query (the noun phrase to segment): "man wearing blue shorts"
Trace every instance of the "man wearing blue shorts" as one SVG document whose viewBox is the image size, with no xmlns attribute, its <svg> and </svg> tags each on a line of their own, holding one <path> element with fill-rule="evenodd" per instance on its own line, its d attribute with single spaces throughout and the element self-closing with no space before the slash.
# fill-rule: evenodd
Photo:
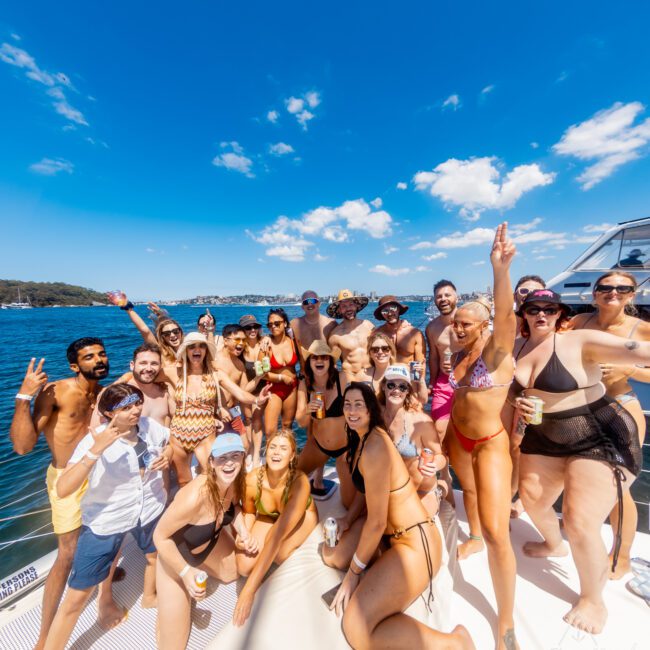
<svg viewBox="0 0 650 650">
<path fill-rule="evenodd" d="M 82 525 L 68 582 L 68 590 L 51 626 L 45 645 L 46 650 L 66 647 L 78 619 L 95 586 L 106 579 L 127 533 L 131 533 L 147 559 L 142 607 L 155 607 L 155 572 L 156 550 L 152 540 L 154 528 L 164 509 L 167 498 L 162 472 L 169 464 L 171 449 L 168 444 L 169 430 L 150 418 L 142 417 L 143 395 L 139 388 L 126 384 L 113 384 L 101 394 L 98 410 L 110 421 L 87 434 L 76 448 L 65 470 L 58 479 L 56 489 L 59 496 L 65 497 L 87 481 L 87 488 L 81 502 Z M 103 597 L 113 599 L 110 592 Z"/>
</svg>

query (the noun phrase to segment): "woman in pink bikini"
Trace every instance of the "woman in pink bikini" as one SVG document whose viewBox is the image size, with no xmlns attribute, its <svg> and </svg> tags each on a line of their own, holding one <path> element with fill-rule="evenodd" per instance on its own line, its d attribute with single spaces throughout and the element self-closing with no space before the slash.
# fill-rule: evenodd
<svg viewBox="0 0 650 650">
<path fill-rule="evenodd" d="M 488 560 L 496 597 L 498 616 L 496 649 L 501 650 L 516 648 L 513 614 L 516 564 L 509 536 L 511 463 L 508 435 L 502 425 L 500 414 L 513 378 L 513 350 L 516 327 L 509 268 L 515 253 L 515 246 L 507 237 L 507 223 L 502 223 L 497 229 L 490 257 L 494 276 L 494 301 L 495 307 L 493 332 L 489 331 L 490 308 L 481 301 L 466 303 L 457 310 L 452 325 L 454 335 L 462 349 L 453 356 L 449 383 L 455 389 L 449 431 L 447 436 L 450 461 L 463 489 L 463 497 L 470 527 L 470 540 L 459 546 L 458 555 L 461 559 L 483 548 L 483 538 L 488 548 Z"/>
<path fill-rule="evenodd" d="M 264 424 L 267 437 L 278 430 L 278 419 L 281 415 L 283 429 L 291 429 L 296 412 L 298 379 L 295 367 L 298 362 L 298 357 L 294 340 L 285 332 L 289 326 L 289 321 L 286 313 L 282 308 L 270 309 L 267 325 L 270 332 L 270 339 L 265 340 L 262 344 L 259 356 L 260 361 L 265 356 L 269 355 L 271 370 L 265 374 L 265 378 L 270 384 L 270 398 L 264 413 Z"/>
</svg>

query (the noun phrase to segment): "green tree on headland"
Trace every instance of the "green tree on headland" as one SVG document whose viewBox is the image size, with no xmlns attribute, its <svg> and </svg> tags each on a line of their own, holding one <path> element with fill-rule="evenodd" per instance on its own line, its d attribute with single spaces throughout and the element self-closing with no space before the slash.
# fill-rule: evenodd
<svg viewBox="0 0 650 650">
<path fill-rule="evenodd" d="M 68 306 L 74 305 L 81 306 L 90 306 L 94 304 L 107 304 L 106 295 L 93 290 L 60 282 L 27 282 L 15 280 L 0 280 L 0 302 L 9 303 L 17 301 L 19 289 L 23 301 L 29 300 L 34 307 L 41 307 L 57 305 Z"/>
</svg>

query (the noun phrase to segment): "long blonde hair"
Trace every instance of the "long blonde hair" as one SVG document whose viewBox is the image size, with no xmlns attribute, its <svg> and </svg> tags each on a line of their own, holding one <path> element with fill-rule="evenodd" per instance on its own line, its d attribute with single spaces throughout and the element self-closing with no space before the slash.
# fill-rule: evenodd
<svg viewBox="0 0 650 650">
<path fill-rule="evenodd" d="M 223 503 L 225 495 L 222 498 L 216 479 L 216 471 L 214 467 L 212 457 L 206 473 L 206 481 L 204 485 L 204 489 L 210 502 L 214 509 L 215 514 L 215 518 L 218 518 L 220 513 L 224 513 Z M 233 482 L 234 489 L 230 503 L 238 503 L 244 498 L 246 486 L 246 476 L 245 461 L 243 457 L 242 460 L 240 470 L 237 476 Z"/>
<path fill-rule="evenodd" d="M 167 324 L 172 324 L 179 328 L 181 332 L 181 344 L 184 337 L 184 333 L 182 328 L 178 322 L 170 318 L 164 318 L 159 320 L 156 326 L 155 332 L 155 336 L 161 351 L 162 360 L 168 365 L 176 362 L 176 355 L 174 349 L 167 343 L 165 338 L 162 334 L 162 330 Z"/>
<path fill-rule="evenodd" d="M 291 429 L 284 428 L 279 430 L 267 437 L 266 450 L 275 438 L 281 437 L 286 438 L 289 442 L 293 453 L 293 457 L 289 464 L 289 469 L 282 497 L 282 501 L 286 502 L 292 485 L 294 481 L 296 473 L 297 457 L 297 445 L 294 433 Z M 258 486 L 261 492 L 265 468 L 263 465 L 258 472 Z"/>
<path fill-rule="evenodd" d="M 371 352 L 371 348 L 374 342 L 378 339 L 383 340 L 390 349 L 389 365 L 396 363 L 397 354 L 395 345 L 392 339 L 386 334 L 383 332 L 377 331 L 370 334 L 367 343 L 367 352 L 371 365 L 375 367 Z"/>
</svg>

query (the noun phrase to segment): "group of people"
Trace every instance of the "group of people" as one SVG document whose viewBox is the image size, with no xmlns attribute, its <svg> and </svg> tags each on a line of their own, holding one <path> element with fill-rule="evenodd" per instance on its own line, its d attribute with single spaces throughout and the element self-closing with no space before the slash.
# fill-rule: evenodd
<svg viewBox="0 0 650 650">
<path fill-rule="evenodd" d="M 322 315 L 318 294 L 307 290 L 302 297 L 303 316 L 290 320 L 282 307 L 269 310 L 266 336 L 261 323 L 250 313 L 216 333 L 215 318 L 206 310 L 190 333 L 155 305 L 156 325 L 153 332 L 124 295 L 113 291 L 109 299 L 124 310 L 143 337 L 128 370 L 111 386 L 99 386 L 110 370 L 102 340 L 88 337 L 71 343 L 66 354 L 74 376 L 50 383 L 41 362 L 32 359 L 17 396 L 11 436 L 16 453 L 29 453 L 43 431 L 53 456 L 46 477 L 59 553 L 45 584 L 39 648 L 63 649 L 95 586 L 99 585 L 98 617 L 105 629 L 118 624 L 126 614 L 112 597 L 112 582 L 121 578 L 118 553 L 129 531 L 146 557 L 142 607 L 158 607 L 157 636 L 159 648 L 184 648 L 189 637 L 191 600 L 205 597 L 204 572 L 225 583 L 246 576 L 232 619 L 239 626 L 249 618 L 257 591 L 272 563 L 281 563 L 307 539 L 319 522 L 316 502 L 330 493 L 322 468 L 334 458 L 345 515 L 338 519 L 338 544 L 322 546 L 323 562 L 346 573 L 330 607 L 343 616 L 342 630 L 351 647 L 474 647 L 466 628 L 457 625 L 450 634 L 435 630 L 403 612 L 422 592 L 430 605 L 434 581 L 447 551 L 461 560 L 485 547 L 497 601 L 497 649 L 516 649 L 514 606 L 516 563 L 509 532 L 510 518 L 525 509 L 544 539 L 527 543 L 523 551 L 535 558 L 568 554 L 553 507 L 562 492 L 564 527 L 580 579 L 581 594 L 564 620 L 586 632 L 599 633 L 607 618 L 602 593 L 606 579 L 626 573 L 637 514 L 628 489 L 639 470 L 645 418 L 627 379 L 650 380 L 650 326 L 628 313 L 637 286 L 633 275 L 615 269 L 594 284 L 594 312 L 570 317 L 568 306 L 536 276 L 524 276 L 512 290 L 509 270 L 515 251 L 504 222 L 497 230 L 490 257 L 494 276 L 493 305 L 481 299 L 459 305 L 455 284 L 445 279 L 433 286 L 438 315 L 423 332 L 403 318 L 408 309 L 396 296 L 383 296 L 373 314 L 381 327 L 359 317 L 369 300 L 343 289 Z M 450 467 L 460 482 L 470 530 L 467 541 L 446 551 L 436 521 L 441 508 L 454 506 Z M 599 529 L 609 513 L 617 535 L 609 559 Z M 306 429 L 306 445 L 298 450 L 293 423 Z"/>
</svg>

